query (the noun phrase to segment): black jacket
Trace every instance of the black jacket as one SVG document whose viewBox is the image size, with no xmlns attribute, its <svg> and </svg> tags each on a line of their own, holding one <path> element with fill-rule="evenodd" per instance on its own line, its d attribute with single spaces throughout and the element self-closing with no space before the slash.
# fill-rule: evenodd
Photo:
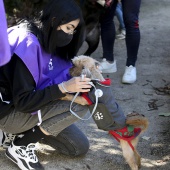
<svg viewBox="0 0 170 170">
<path fill-rule="evenodd" d="M 31 113 L 41 109 L 41 107 L 47 104 L 52 101 L 56 100 L 64 96 L 66 96 L 59 90 L 58 85 L 55 85 L 49 86 L 41 90 L 34 90 L 36 89 L 35 84 L 35 82 L 31 74 L 25 65 L 21 60 L 19 57 L 14 54 L 14 55 L 9 63 L 2 67 L 0 67 L 0 91 L 3 99 L 4 100 L 0 99 L 0 119 L 4 117 L 5 115 L 10 114 L 13 110 L 25 113 Z M 2 102 L 5 101 L 10 101 L 9 105 L 8 103 Z"/>
</svg>

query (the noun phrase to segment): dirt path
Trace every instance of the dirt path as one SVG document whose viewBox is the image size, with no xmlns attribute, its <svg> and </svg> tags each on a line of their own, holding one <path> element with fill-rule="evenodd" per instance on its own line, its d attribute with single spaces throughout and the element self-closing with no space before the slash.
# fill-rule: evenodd
<svg viewBox="0 0 170 170">
<path fill-rule="evenodd" d="M 148 131 L 143 134 L 139 141 L 138 150 L 142 157 L 142 166 L 141 170 L 170 170 L 170 117 L 164 117 L 157 115 L 160 113 L 170 113 L 170 95 L 161 94 L 152 87 L 165 87 L 170 81 L 170 18 L 169 20 L 170 12 L 170 0 L 142 0 L 142 3 L 140 17 L 141 39 L 139 54 L 139 58 L 137 64 L 138 79 L 136 83 L 132 85 L 125 85 L 121 84 L 121 78 L 124 71 L 126 56 L 125 44 L 123 40 L 116 41 L 115 48 L 115 57 L 117 61 L 118 72 L 114 74 L 109 75 L 113 82 L 113 90 L 117 101 L 122 107 L 126 114 L 127 113 L 134 110 L 144 114 L 148 117 L 150 124 Z M 39 153 L 38 155 L 46 170 L 127 170 L 129 168 L 124 159 L 119 145 L 114 139 L 105 132 L 98 130 L 92 119 L 89 121 L 79 121 L 77 124 L 89 138 L 91 147 L 88 153 L 84 157 L 78 158 L 72 158 L 57 154 L 50 148 Z M 0 153 L 0 170 L 17 170 L 18 168 L 3 155 L 5 151 L 1 148 Z M 101 56 L 102 51 L 101 44 L 92 57 L 99 59 Z M 143 137 L 149 137 L 148 140 L 141 138 Z M 83 48 L 87 48 L 85 43 Z"/>
</svg>

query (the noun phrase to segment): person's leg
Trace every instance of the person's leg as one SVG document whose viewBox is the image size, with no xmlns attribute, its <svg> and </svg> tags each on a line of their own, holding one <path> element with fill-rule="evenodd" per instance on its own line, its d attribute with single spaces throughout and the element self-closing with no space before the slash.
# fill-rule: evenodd
<svg viewBox="0 0 170 170">
<path fill-rule="evenodd" d="M 48 144 L 61 153 L 66 155 L 73 156 L 78 156 L 83 155 L 87 153 L 89 149 L 89 142 L 87 138 L 83 133 L 76 125 L 73 124 L 63 130 L 56 136 L 51 136 L 51 135 L 47 137 L 43 140 L 43 144 L 44 143 Z"/>
<path fill-rule="evenodd" d="M 136 69 L 135 65 L 137 58 L 140 41 L 140 33 L 138 20 L 139 18 L 139 12 L 140 8 L 141 0 L 132 0 L 130 1 L 126 0 L 122 0 L 122 4 L 123 14 L 126 30 L 126 40 L 127 54 L 127 58 L 125 70 L 124 74 L 122 78 L 122 83 L 126 83 L 130 84 L 135 82 L 137 78 L 136 73 Z"/>
<path fill-rule="evenodd" d="M 100 25 L 101 23 L 101 38 L 103 49 L 103 58 L 107 58 L 105 59 L 109 61 L 114 61 L 114 56 L 113 52 L 115 37 L 115 26 L 113 20 L 114 16 L 117 3 L 117 0 L 114 0 L 114 1 L 111 7 L 106 10 L 105 14 L 101 16 Z"/>
<path fill-rule="evenodd" d="M 41 128 L 46 129 L 44 130 L 48 131 L 49 135 L 53 135 L 55 138 L 57 135 L 57 138 L 61 139 L 64 134 L 70 130 L 70 136 L 74 136 L 77 137 L 79 136 L 79 140 L 80 140 L 84 141 L 85 149 L 86 151 L 87 149 L 87 139 L 85 136 L 79 129 L 72 125 L 77 119 L 74 115 L 72 115 L 69 111 L 70 102 L 68 101 L 59 101 L 61 100 L 53 102 L 41 109 L 41 111 L 43 122 L 41 126 Z M 23 142 L 26 146 L 25 142 L 30 143 L 32 139 L 31 137 L 29 140 L 29 136 L 37 133 L 37 129 L 35 128 L 34 128 L 38 122 L 38 116 L 36 115 L 32 115 L 28 113 L 21 113 L 17 112 L 17 113 L 14 112 L 0 121 L 0 126 L 4 131 L 9 132 L 15 134 L 22 133 L 24 130 L 24 137 L 19 141 L 23 141 Z M 82 106 L 74 103 L 73 107 L 73 111 L 77 113 L 81 116 L 83 116 L 87 111 L 87 106 Z M 39 135 L 37 135 L 40 139 L 44 137 L 40 134 Z M 67 140 L 70 141 L 74 141 L 74 139 L 69 139 L 69 134 Z M 75 156 L 78 152 L 83 153 L 83 151 L 75 151 Z M 77 129 L 77 135 L 75 132 Z M 81 148 L 83 144 L 83 142 L 82 141 Z M 75 139 L 75 141 L 78 140 L 78 139 Z M 80 144 L 80 141 L 79 143 L 76 144 Z M 58 136 L 59 133 L 59 138 Z"/>
<path fill-rule="evenodd" d="M 73 124 L 71 125 L 60 132 L 57 136 L 47 135 L 41 132 L 40 128 L 37 126 L 32 129 L 25 132 L 24 131 L 24 136 L 23 138 L 19 138 L 19 136 L 14 142 L 14 144 L 18 146 L 24 145 L 25 146 L 29 145 L 31 143 L 35 143 L 41 139 L 44 143 L 48 144 L 54 148 L 61 153 L 66 155 L 73 156 L 78 156 L 83 155 L 87 153 L 89 148 L 89 142 L 87 138 L 83 133 L 76 125 Z"/>
<path fill-rule="evenodd" d="M 114 59 L 114 50 L 115 32 L 115 27 L 113 19 L 115 14 L 116 4 L 117 6 L 117 0 L 114 0 L 112 6 L 107 9 L 104 14 L 105 15 L 102 15 L 100 19 L 101 31 L 101 39 L 103 50 L 103 59 L 101 63 L 100 64 L 100 70 L 104 73 L 113 73 L 117 71 L 116 62 Z"/>
<path fill-rule="evenodd" d="M 116 32 L 116 39 L 121 39 L 121 40 L 125 39 L 126 32 L 123 18 L 122 7 L 121 3 L 118 3 L 116 9 L 116 13 L 115 13 L 117 18 L 119 22 L 119 27 Z"/>
<path fill-rule="evenodd" d="M 70 102 L 66 101 L 62 101 L 58 100 L 58 101 L 51 102 L 51 103 L 41 109 L 41 113 L 43 122 L 42 121 L 41 128 L 37 127 L 36 125 L 38 122 L 38 116 L 36 115 L 32 115 L 28 113 L 24 113 L 14 112 L 4 118 L 0 120 L 0 128 L 8 132 L 13 133 L 19 133 L 23 132 L 23 137 L 19 138 L 16 139 L 6 151 L 6 155 L 22 169 L 23 168 L 28 168 L 37 166 L 41 169 L 43 169 L 36 156 L 34 153 L 35 145 L 30 143 L 35 143 L 39 141 L 40 139 L 48 137 L 45 135 L 46 134 L 51 135 L 57 136 L 62 130 L 74 123 L 77 119 L 76 117 L 69 112 L 69 108 Z M 74 103 L 73 108 L 74 112 L 78 113 L 81 117 L 82 116 L 87 112 L 87 108 L 88 107 L 75 104 Z M 88 151 L 87 138 L 86 141 L 81 143 L 81 147 L 82 147 L 84 143 L 84 149 L 81 150 L 82 151 L 77 150 L 75 151 L 77 155 L 79 154 L 83 154 L 83 150 L 85 154 Z M 73 139 L 69 139 L 69 136 L 68 139 L 67 145 L 72 144 Z M 32 157 L 30 157 L 29 153 L 30 151 L 35 159 L 32 160 Z M 85 139 L 84 135 L 81 135 L 83 140 Z M 45 131 L 45 134 L 41 131 L 40 128 L 44 131 Z M 76 143 L 78 144 L 73 146 L 76 147 L 80 144 Z M 20 151 L 24 154 L 19 154 L 20 152 L 18 151 Z"/>
<path fill-rule="evenodd" d="M 140 8 L 141 0 L 130 0 L 132 1 L 126 0 L 122 0 L 122 2 L 123 16 L 126 29 L 126 37 L 127 55 L 127 59 L 126 66 L 131 66 L 129 65 L 135 66 L 135 65 L 137 58 L 138 51 L 140 42 L 140 38 L 139 21 L 139 12 Z"/>
<path fill-rule="evenodd" d="M 70 103 L 72 102 L 68 101 L 57 100 L 52 102 L 51 102 L 47 105 L 41 108 L 41 111 L 42 123 L 39 127 L 45 128 L 46 131 L 51 135 L 57 136 L 61 131 L 72 124 L 77 121 L 76 117 L 70 113 Z M 38 118 L 38 114 L 36 114 L 32 115 L 31 113 L 27 113 L 17 112 L 15 110 L 9 114 L 5 117 L 1 119 L 0 120 L 0 128 L 1 130 L 7 132 L 5 133 L 19 134 L 27 131 L 35 127 L 39 122 Z M 87 106 L 84 106 L 73 103 L 72 107 L 74 112 L 78 113 L 80 116 L 84 116 L 87 112 L 88 110 Z"/>
<path fill-rule="evenodd" d="M 123 18 L 122 7 L 121 3 L 118 3 L 116 9 L 115 14 L 118 20 L 120 25 L 119 26 L 119 30 L 125 30 L 125 27 Z"/>
</svg>

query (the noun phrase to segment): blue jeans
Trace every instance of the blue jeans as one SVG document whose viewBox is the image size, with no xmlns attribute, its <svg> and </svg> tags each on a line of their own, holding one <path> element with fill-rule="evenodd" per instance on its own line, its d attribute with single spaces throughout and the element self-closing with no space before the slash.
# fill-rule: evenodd
<svg viewBox="0 0 170 170">
<path fill-rule="evenodd" d="M 123 18 L 122 8 L 122 4 L 120 3 L 118 3 L 116 7 L 116 9 L 115 14 L 119 22 L 119 30 L 125 30 L 125 26 Z"/>
<path fill-rule="evenodd" d="M 126 40 L 125 38 L 126 43 L 127 53 L 127 57 L 126 66 L 130 66 L 131 65 L 135 66 L 136 61 L 140 42 L 140 33 L 138 20 L 141 1 L 142 0 L 122 0 L 122 5 L 123 17 L 126 30 Z M 113 51 L 115 38 L 115 27 L 114 22 L 113 20 L 117 4 L 117 0 L 114 0 L 113 4 L 105 13 L 101 18 L 101 37 L 103 49 L 103 58 L 105 58 L 110 61 L 114 61 L 114 55 Z"/>
</svg>

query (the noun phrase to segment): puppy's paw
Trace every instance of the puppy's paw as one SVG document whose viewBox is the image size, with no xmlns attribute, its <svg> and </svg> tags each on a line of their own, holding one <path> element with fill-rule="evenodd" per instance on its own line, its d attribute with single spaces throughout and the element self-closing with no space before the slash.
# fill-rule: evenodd
<svg viewBox="0 0 170 170">
<path fill-rule="evenodd" d="M 146 130 L 148 127 L 148 123 L 149 125 L 148 119 L 142 114 L 140 114 L 136 112 L 131 112 L 133 113 L 128 114 L 126 118 L 126 124 L 128 125 L 132 125 L 136 127 L 140 127 L 143 129 L 141 130 Z"/>
</svg>

